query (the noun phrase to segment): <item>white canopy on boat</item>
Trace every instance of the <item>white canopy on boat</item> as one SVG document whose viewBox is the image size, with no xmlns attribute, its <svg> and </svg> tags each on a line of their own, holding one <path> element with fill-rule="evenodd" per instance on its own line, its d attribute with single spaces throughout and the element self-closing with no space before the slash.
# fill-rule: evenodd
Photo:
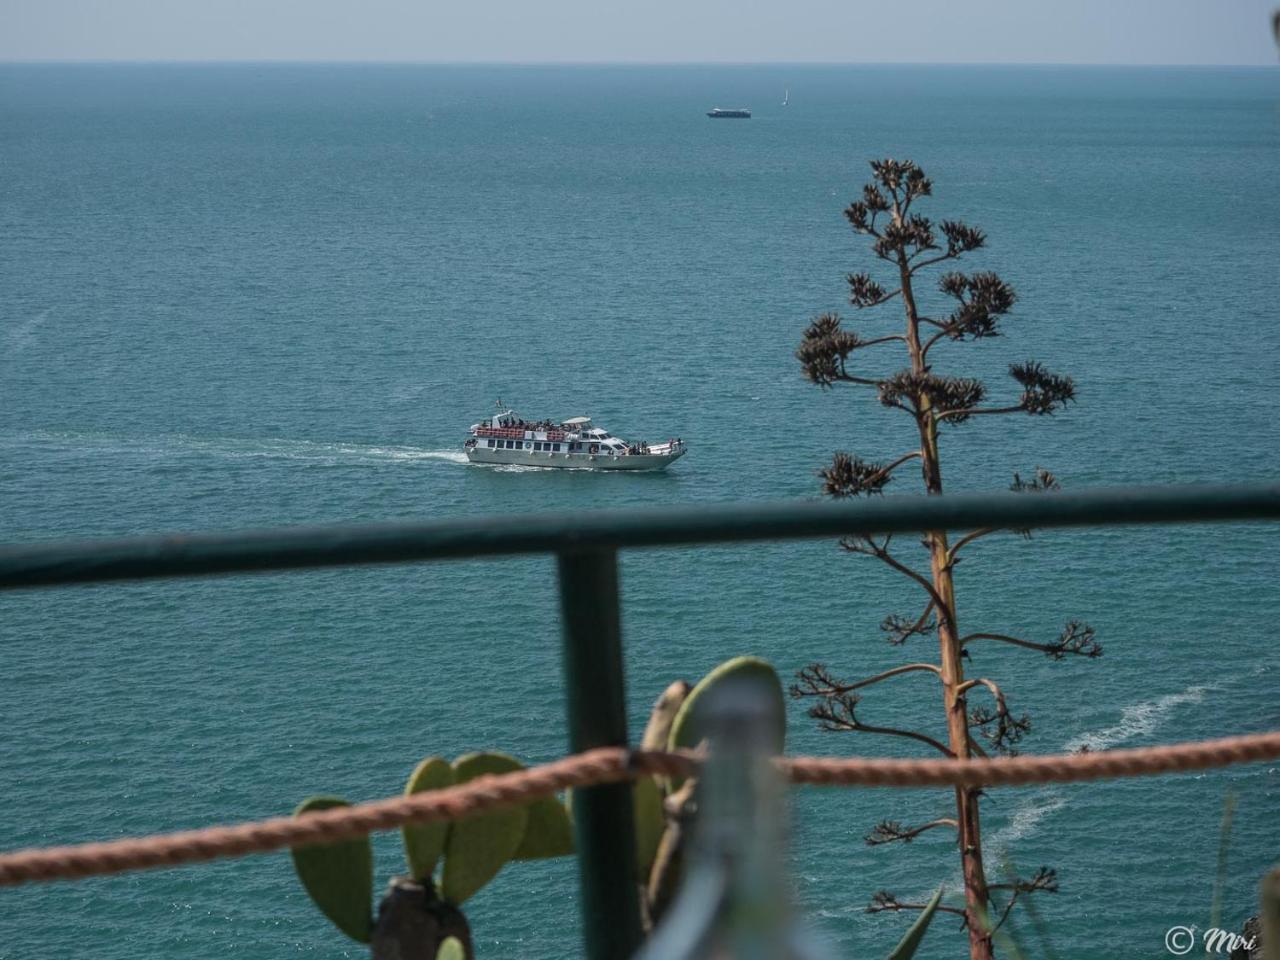
<svg viewBox="0 0 1280 960">
<path fill-rule="evenodd" d="M 575 417 L 564 420 L 562 423 L 567 426 L 574 426 L 586 424 L 591 422 L 591 417 L 582 416 L 580 417 Z"/>
</svg>

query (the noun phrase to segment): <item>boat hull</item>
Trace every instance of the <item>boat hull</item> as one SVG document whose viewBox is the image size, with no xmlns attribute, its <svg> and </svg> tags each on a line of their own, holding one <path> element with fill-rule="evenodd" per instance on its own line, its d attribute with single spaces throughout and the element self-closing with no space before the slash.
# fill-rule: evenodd
<svg viewBox="0 0 1280 960">
<path fill-rule="evenodd" d="M 620 456 L 560 453 L 548 453 L 537 451 L 475 447 L 465 451 L 470 463 L 495 466 L 508 465 L 567 470 L 652 472 L 663 470 L 687 452 L 682 448 L 669 453 L 635 454 Z"/>
</svg>

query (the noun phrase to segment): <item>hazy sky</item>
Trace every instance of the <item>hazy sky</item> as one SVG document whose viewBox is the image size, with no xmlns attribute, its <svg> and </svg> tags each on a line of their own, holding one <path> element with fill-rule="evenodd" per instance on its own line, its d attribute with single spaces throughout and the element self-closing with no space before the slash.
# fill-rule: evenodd
<svg viewBox="0 0 1280 960">
<path fill-rule="evenodd" d="M 0 0 L 0 60 L 243 60 L 701 62 L 989 62 L 1159 64 L 1277 64 L 1277 53 L 1268 22 L 1278 0 L 778 0 L 285 0 Z"/>
</svg>

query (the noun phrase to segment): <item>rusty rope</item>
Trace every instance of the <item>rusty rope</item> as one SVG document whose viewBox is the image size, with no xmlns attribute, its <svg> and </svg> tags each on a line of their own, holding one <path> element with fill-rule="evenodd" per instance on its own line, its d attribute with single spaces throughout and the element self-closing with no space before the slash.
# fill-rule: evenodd
<svg viewBox="0 0 1280 960">
<path fill-rule="evenodd" d="M 526 770 L 480 778 L 464 785 L 291 817 L 116 841 L 24 850 L 0 855 L 0 887 L 164 867 L 341 840 L 412 823 L 458 819 L 495 808 L 513 806 L 568 788 L 619 782 L 645 773 L 688 775 L 697 771 L 699 758 L 687 752 L 634 752 L 621 748 L 599 748 Z M 803 757 L 778 759 L 780 770 L 795 784 L 890 787 L 1009 785 L 1079 781 L 1181 772 L 1280 758 L 1280 731 L 1268 733 L 1156 747 L 1081 754 L 962 760 L 835 759 Z"/>
</svg>

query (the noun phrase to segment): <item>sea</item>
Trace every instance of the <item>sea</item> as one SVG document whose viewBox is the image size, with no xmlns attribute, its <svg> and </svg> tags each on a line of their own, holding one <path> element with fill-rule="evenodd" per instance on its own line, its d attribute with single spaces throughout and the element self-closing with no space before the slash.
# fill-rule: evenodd
<svg viewBox="0 0 1280 960">
<path fill-rule="evenodd" d="M 946 490 L 998 492 L 1043 466 L 1072 491 L 1135 484 L 1274 482 L 1280 465 L 1280 73 L 1276 69 L 926 66 L 476 66 L 267 64 L 0 64 L 0 543 L 499 515 L 513 529 L 540 512 L 813 500 L 835 450 L 883 460 L 912 449 L 912 425 L 861 388 L 822 390 L 804 381 L 793 351 L 812 316 L 836 310 L 864 337 L 902 328 L 895 304 L 853 315 L 845 274 L 882 267 L 841 215 L 882 156 L 916 160 L 935 184 L 920 213 L 980 226 L 990 241 L 964 268 L 998 271 L 1020 297 L 999 338 L 937 347 L 935 372 L 985 378 L 993 403 L 1017 396 L 1006 366 L 1030 358 L 1076 378 L 1078 401 L 1056 417 L 981 417 L 943 434 Z M 0 597 L 0 850 L 142 835 L 281 815 L 315 792 L 361 801 L 395 795 L 420 758 L 494 748 L 535 764 L 567 752 L 555 561 L 529 557 L 18 591 Z M 981 539 L 956 571 L 961 627 L 1049 641 L 1074 617 L 1094 626 L 1104 657 L 1062 661 L 994 642 L 974 647 L 970 671 L 999 681 L 1015 713 L 1031 715 L 1026 753 L 1130 747 L 1280 729 L 1280 530 L 1272 523 L 1037 532 Z M 1258 879 L 1280 859 L 1280 765 L 1263 763 L 1198 774 L 992 791 L 982 807 L 989 874 L 999 883 L 1056 868 L 1061 892 L 1037 894 L 1004 928 L 1026 958 L 1163 957 L 1169 928 L 1219 926 L 1236 930 L 1255 909 Z M 918 614 L 923 597 L 908 579 L 827 539 L 624 552 L 620 560 L 629 719 L 636 736 L 662 688 L 742 653 L 769 658 L 786 682 L 814 661 L 849 680 L 936 654 L 931 637 L 892 647 L 878 629 L 886 614 Z M 283 852 L 188 867 L 0 890 L 0 958 L 362 957 L 363 953 L 314 910 Z M 886 956 L 911 918 L 864 912 L 876 890 L 918 903 L 942 883 L 958 896 L 958 855 L 942 829 L 907 845 L 867 846 L 863 836 L 881 819 L 917 824 L 948 813 L 947 791 L 801 788 L 792 793 L 789 865 L 796 915 L 844 958 Z M 470 466 L 461 452 L 467 429 L 503 401 L 529 418 L 587 416 L 627 439 L 684 438 L 690 453 L 664 474 L 634 475 Z M 510 865 L 467 905 L 480 958 L 544 960 L 582 955 L 576 865 L 567 859 Z M 941 699 L 928 678 L 912 673 L 865 691 L 863 722 L 940 732 Z M 819 731 L 801 702 L 789 704 L 788 749 L 795 754 L 927 756 L 905 739 Z M 957 957 L 965 948 L 954 915 L 940 916 L 919 957 Z M 376 837 L 376 887 L 404 868 L 396 834 Z M 890 373 L 905 361 L 883 345 L 856 361 L 866 373 Z M 919 473 L 906 468 L 886 495 L 919 495 Z M 712 106 L 750 108 L 751 120 L 708 120 Z M 924 310 L 947 310 L 931 279 L 921 288 Z M 920 565 L 924 549 L 900 536 L 900 557 Z"/>
</svg>

